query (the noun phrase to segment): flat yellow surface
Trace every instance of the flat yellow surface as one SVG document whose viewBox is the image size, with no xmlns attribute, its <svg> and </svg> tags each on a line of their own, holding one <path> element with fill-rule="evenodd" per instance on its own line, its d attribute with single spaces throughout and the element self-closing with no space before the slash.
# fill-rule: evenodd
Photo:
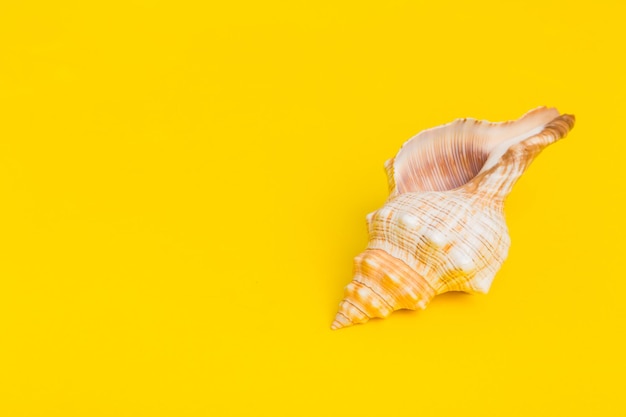
<svg viewBox="0 0 626 417">
<path fill-rule="evenodd" d="M 100 2 L 2 2 L 0 16 L 0 417 L 130 416 L 626 416 L 624 396 L 626 304 L 624 182 L 626 146 L 625 7 L 616 1 L 573 2 L 327 1 L 304 2 L 126 1 Z M 382 165 L 411 135 L 462 116 L 497 121 L 515 118 L 541 104 L 577 115 L 577 125 L 567 139 L 546 149 L 516 186 L 505 206 L 512 242 L 509 256 L 487 296 L 448 294 L 436 298 L 424 312 L 395 312 L 390 318 L 333 332 L 329 328 L 352 271 L 352 259 L 366 246 L 365 214 L 383 205 L 388 191 Z"/>
</svg>

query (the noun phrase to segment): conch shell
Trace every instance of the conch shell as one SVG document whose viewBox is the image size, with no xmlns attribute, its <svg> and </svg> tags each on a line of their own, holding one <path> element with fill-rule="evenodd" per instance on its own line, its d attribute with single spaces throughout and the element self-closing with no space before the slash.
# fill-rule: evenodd
<svg viewBox="0 0 626 417">
<path fill-rule="evenodd" d="M 450 291 L 462 291 L 470 293 L 487 293 L 494 277 L 507 255 L 510 243 L 503 210 L 503 202 L 514 184 L 542 149 L 562 138 L 572 129 L 575 119 L 573 115 L 561 114 L 554 108 L 541 107 L 527 113 L 516 121 L 493 123 L 471 119 L 460 119 L 445 125 L 423 131 L 406 142 L 395 157 L 385 163 L 391 194 L 383 207 L 367 216 L 369 243 L 365 251 L 354 259 L 354 279 L 345 289 L 345 294 L 331 328 L 337 329 L 364 322 L 374 317 L 386 317 L 395 310 L 424 308 L 435 295 Z"/>
</svg>

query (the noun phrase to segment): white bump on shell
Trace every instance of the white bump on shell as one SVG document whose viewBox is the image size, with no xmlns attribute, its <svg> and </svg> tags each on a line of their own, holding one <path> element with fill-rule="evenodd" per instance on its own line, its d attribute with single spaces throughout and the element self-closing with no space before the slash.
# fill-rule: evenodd
<svg viewBox="0 0 626 417">
<path fill-rule="evenodd" d="M 405 213 L 400 217 L 400 221 L 406 226 L 409 228 L 413 228 L 417 226 L 418 224 L 418 219 L 417 217 L 407 213 Z"/>
<path fill-rule="evenodd" d="M 378 211 L 379 216 L 383 218 L 387 218 L 392 212 L 391 208 L 387 207 L 384 207 L 379 210 Z"/>
<path fill-rule="evenodd" d="M 376 261 L 370 258 L 367 258 L 365 261 L 365 263 L 372 267 L 377 268 L 379 265 Z"/>
<path fill-rule="evenodd" d="M 430 231 L 426 233 L 426 237 L 434 246 L 438 247 L 442 247 L 446 242 L 446 236 L 442 233 L 436 230 L 430 230 Z"/>
<path fill-rule="evenodd" d="M 471 257 L 466 254 L 465 252 L 458 248 L 453 248 L 450 252 L 450 256 L 454 263 L 454 265 L 466 271 L 473 269 L 475 265 Z"/>
<path fill-rule="evenodd" d="M 487 293 L 489 289 L 491 284 L 491 280 L 487 279 L 482 279 L 480 280 L 474 280 L 473 285 L 472 285 L 476 291 L 483 293 Z"/>
</svg>

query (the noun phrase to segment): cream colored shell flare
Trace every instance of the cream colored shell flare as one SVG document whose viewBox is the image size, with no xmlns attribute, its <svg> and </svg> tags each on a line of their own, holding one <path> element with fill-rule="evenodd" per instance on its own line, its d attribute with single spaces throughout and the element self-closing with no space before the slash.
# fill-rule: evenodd
<svg viewBox="0 0 626 417">
<path fill-rule="evenodd" d="M 503 211 L 503 202 L 514 184 L 542 149 L 562 138 L 572 129 L 575 119 L 573 115 L 559 115 L 557 109 L 542 107 L 529 112 L 516 121 L 493 123 L 471 119 L 460 119 L 442 126 L 423 131 L 405 143 L 396 156 L 385 164 L 391 194 L 383 207 L 367 216 L 369 242 L 366 250 L 354 259 L 354 280 L 345 288 L 345 294 L 331 328 L 337 329 L 364 322 L 374 317 L 386 317 L 395 310 L 425 308 L 434 296 L 449 291 L 462 291 L 470 293 L 487 293 L 494 277 L 507 255 L 510 242 Z"/>
</svg>

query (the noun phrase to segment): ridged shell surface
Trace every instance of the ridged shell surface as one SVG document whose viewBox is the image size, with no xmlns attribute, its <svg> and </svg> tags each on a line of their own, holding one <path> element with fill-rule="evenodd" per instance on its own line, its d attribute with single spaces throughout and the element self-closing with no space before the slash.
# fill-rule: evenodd
<svg viewBox="0 0 626 417">
<path fill-rule="evenodd" d="M 470 293 L 487 293 L 494 277 L 507 256 L 510 242 L 503 211 L 504 200 L 517 180 L 542 149 L 566 135 L 573 126 L 574 116 L 560 114 L 554 109 L 542 107 L 531 111 L 514 122 L 494 123 L 463 119 L 420 133 L 405 144 L 396 157 L 385 164 L 391 195 L 383 207 L 367 216 L 369 242 L 366 250 L 355 258 L 353 281 L 345 288 L 345 294 L 331 328 L 336 329 L 364 322 L 374 317 L 386 317 L 395 310 L 424 308 L 435 295 L 450 291 L 462 291 Z"/>
</svg>

